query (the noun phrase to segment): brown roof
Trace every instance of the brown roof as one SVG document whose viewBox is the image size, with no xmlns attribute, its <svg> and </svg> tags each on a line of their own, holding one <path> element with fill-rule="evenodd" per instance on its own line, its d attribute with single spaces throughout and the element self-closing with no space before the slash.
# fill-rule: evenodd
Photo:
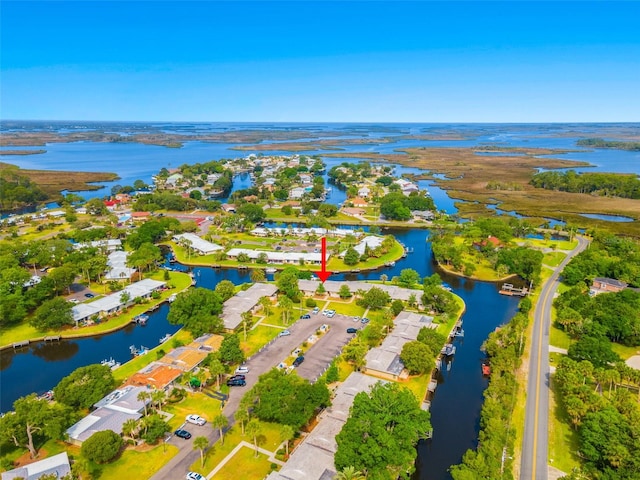
<svg viewBox="0 0 640 480">
<path fill-rule="evenodd" d="M 349 201 L 355 206 L 367 206 L 368 204 L 368 202 L 362 198 L 360 197 L 356 197 L 350 200 Z"/>
<path fill-rule="evenodd" d="M 125 385 L 141 386 L 150 385 L 158 389 L 163 389 L 182 374 L 182 370 L 167 365 L 153 364 L 151 370 L 147 367 L 131 376 L 126 382 Z"/>
<path fill-rule="evenodd" d="M 195 339 L 192 343 L 187 346 L 196 349 L 204 350 L 208 352 L 211 351 L 219 350 L 221 344 L 224 337 L 220 335 L 211 334 L 207 334 Z"/>
<path fill-rule="evenodd" d="M 134 218 L 144 218 L 150 216 L 150 212 L 144 212 L 140 211 L 142 212 L 132 212 L 131 215 Z"/>
<path fill-rule="evenodd" d="M 184 371 L 190 371 L 202 362 L 208 354 L 208 352 L 186 347 L 179 347 L 170 352 L 159 360 L 158 362 L 178 368 Z"/>
<path fill-rule="evenodd" d="M 348 215 L 362 215 L 366 212 L 363 209 L 359 208 L 343 207 L 345 208 L 342 208 L 343 213 L 347 214 Z"/>
</svg>

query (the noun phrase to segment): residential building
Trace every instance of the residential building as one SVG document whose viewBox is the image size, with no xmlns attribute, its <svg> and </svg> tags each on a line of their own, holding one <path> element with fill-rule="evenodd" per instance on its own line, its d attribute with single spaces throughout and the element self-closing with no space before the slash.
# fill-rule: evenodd
<svg viewBox="0 0 640 480">
<path fill-rule="evenodd" d="M 253 261 L 259 258 L 262 254 L 266 255 L 266 259 L 267 263 L 282 264 L 299 264 L 301 260 L 308 264 L 321 264 L 322 258 L 322 254 L 319 252 L 292 252 L 257 250 L 241 248 L 233 248 L 228 251 L 227 255 L 229 259 L 237 260 L 238 255 L 245 254 Z M 329 253 L 327 253 L 327 259 L 330 257 Z"/>
<path fill-rule="evenodd" d="M 254 283 L 249 289 L 239 292 L 223 303 L 223 311 L 221 316 L 226 330 L 233 331 L 242 323 L 242 313 L 250 311 L 253 312 L 259 308 L 259 302 L 262 297 L 266 297 L 274 300 L 278 290 L 276 286 L 272 284 L 258 283 Z"/>
<path fill-rule="evenodd" d="M 55 475 L 55 477 L 60 479 L 70 474 L 71 470 L 67 451 L 62 453 L 34 462 L 18 468 L 1 473 L 1 480 L 37 480 L 46 475 Z"/>
<path fill-rule="evenodd" d="M 181 245 L 186 244 L 192 249 L 198 251 L 200 255 L 208 255 L 224 249 L 222 246 L 205 240 L 193 233 L 182 233 L 184 234 L 175 235 L 172 240 Z M 205 220 L 203 217 L 202 219 L 203 223 Z"/>
<path fill-rule="evenodd" d="M 595 277 L 590 290 L 595 294 L 609 292 L 618 292 L 628 287 L 628 283 L 618 280 L 604 277 Z"/>
</svg>

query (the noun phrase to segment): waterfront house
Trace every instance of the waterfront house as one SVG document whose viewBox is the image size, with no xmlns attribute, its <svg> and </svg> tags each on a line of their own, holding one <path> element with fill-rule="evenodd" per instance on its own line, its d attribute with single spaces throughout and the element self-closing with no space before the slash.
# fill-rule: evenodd
<svg viewBox="0 0 640 480">
<path fill-rule="evenodd" d="M 206 255 L 214 253 L 217 251 L 223 250 L 223 247 L 217 244 L 205 240 L 193 233 L 182 233 L 184 234 L 174 235 L 173 240 L 180 245 L 187 244 L 191 248 L 199 252 L 200 255 Z M 206 221 L 203 217 L 202 222 Z"/>
<path fill-rule="evenodd" d="M 297 200 L 301 198 L 305 193 L 305 189 L 302 187 L 295 187 L 289 190 L 289 199 L 293 200 Z"/>
<path fill-rule="evenodd" d="M 239 255 L 244 254 L 248 256 L 250 260 L 254 261 L 258 259 L 262 254 L 266 255 L 266 260 L 268 263 L 281 264 L 292 264 L 296 265 L 303 261 L 307 264 L 313 264 L 320 265 L 322 260 L 321 253 L 319 252 L 291 252 L 275 251 L 257 250 L 241 248 L 232 248 L 227 253 L 228 258 L 236 261 Z M 327 260 L 329 257 L 329 253 L 327 253 Z"/>
<path fill-rule="evenodd" d="M 274 301 L 278 290 L 274 284 L 255 283 L 248 289 L 240 292 L 224 302 L 221 317 L 224 323 L 225 329 L 229 331 L 233 331 L 241 325 L 242 319 L 241 315 L 245 312 L 256 312 L 260 307 L 259 302 L 262 297 L 266 297 Z"/>
<path fill-rule="evenodd" d="M 413 312 L 403 311 L 395 318 L 393 330 L 387 336 L 379 347 L 373 348 L 366 354 L 365 358 L 366 364 L 362 372 L 375 376 L 391 380 L 398 380 L 401 376 L 404 369 L 404 365 L 400 359 L 400 354 L 404 345 L 409 342 L 416 340 L 420 331 L 423 327 L 430 328 L 434 327 L 433 321 L 433 317 Z"/>
<path fill-rule="evenodd" d="M 221 209 L 225 212 L 230 213 L 236 213 L 236 208 L 235 204 L 231 204 L 225 203 L 221 205 Z"/>
<path fill-rule="evenodd" d="M 595 277 L 590 290 L 593 294 L 617 292 L 627 288 L 628 284 L 622 281 L 610 278 L 602 277 Z"/>
<path fill-rule="evenodd" d="M 1 480 L 37 480 L 44 476 L 54 476 L 60 480 L 71 474 L 71 469 L 67 452 L 61 453 L 38 461 L 1 473 Z"/>
<path fill-rule="evenodd" d="M 369 187 L 365 186 L 362 187 L 358 189 L 358 196 L 364 198 L 368 198 L 371 192 Z"/>
<path fill-rule="evenodd" d="M 349 200 L 349 201 L 353 206 L 354 207 L 366 207 L 368 206 L 368 202 L 359 196 L 358 196 Z"/>
</svg>

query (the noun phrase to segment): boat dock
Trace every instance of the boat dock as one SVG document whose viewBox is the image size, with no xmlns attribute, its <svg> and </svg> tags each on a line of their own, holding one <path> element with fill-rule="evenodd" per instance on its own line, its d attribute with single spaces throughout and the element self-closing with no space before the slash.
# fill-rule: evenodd
<svg viewBox="0 0 640 480">
<path fill-rule="evenodd" d="M 503 295 L 514 296 L 521 296 L 523 297 L 528 295 L 530 293 L 526 287 L 519 288 L 512 285 L 508 283 L 504 283 L 501 288 L 502 289 L 498 292 Z"/>
<path fill-rule="evenodd" d="M 146 325 L 147 321 L 149 318 L 149 316 L 147 315 L 146 315 L 143 314 L 135 316 L 132 320 L 132 324 L 133 323 L 140 325 Z"/>
<path fill-rule="evenodd" d="M 17 342 L 13 343 L 12 345 L 14 349 L 19 348 L 25 347 L 29 345 L 30 341 L 28 340 L 23 340 L 25 341 Z"/>
<path fill-rule="evenodd" d="M 61 335 L 55 335 L 51 336 L 47 336 L 42 339 L 46 342 L 50 342 L 59 341 L 61 340 Z"/>
</svg>

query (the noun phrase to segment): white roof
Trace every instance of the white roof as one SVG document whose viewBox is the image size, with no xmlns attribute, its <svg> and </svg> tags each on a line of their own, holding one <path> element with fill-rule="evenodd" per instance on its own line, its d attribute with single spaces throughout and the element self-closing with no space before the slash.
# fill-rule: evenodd
<svg viewBox="0 0 640 480">
<path fill-rule="evenodd" d="M 364 254 L 367 246 L 371 249 L 374 249 L 382 245 L 383 239 L 382 237 L 372 236 L 367 236 L 361 240 L 354 248 L 358 253 L 360 255 Z M 346 250 L 339 255 L 344 256 Z"/>
<path fill-rule="evenodd" d="M 105 274 L 105 278 L 110 280 L 129 279 L 136 271 L 135 269 L 127 267 L 126 263 L 130 252 L 124 251 L 112 251 L 108 257 L 107 264 L 110 268 L 108 272 Z"/>
<path fill-rule="evenodd" d="M 71 472 L 67 451 L 27 465 L 2 473 L 1 476 L 2 480 L 12 480 L 16 479 L 31 480 L 35 480 L 45 475 L 56 474 L 57 478 L 62 478 Z"/>
<path fill-rule="evenodd" d="M 299 236 L 305 236 L 310 234 L 314 234 L 318 236 L 339 236 L 343 237 L 351 234 L 359 237 L 363 232 L 342 228 L 332 229 L 328 229 L 316 227 L 305 228 L 272 227 L 257 227 L 249 233 L 262 236 L 270 233 L 274 235 L 282 235 L 287 234 Z"/>
<path fill-rule="evenodd" d="M 223 247 L 214 243 L 207 241 L 196 235 L 192 233 L 185 233 L 177 235 L 173 237 L 174 241 L 179 242 L 182 238 L 191 242 L 191 247 L 199 251 L 204 254 L 212 253 L 216 251 L 223 250 Z"/>
<path fill-rule="evenodd" d="M 81 304 L 73 305 L 72 310 L 73 320 L 77 322 L 85 319 L 90 317 L 95 314 L 99 314 L 101 310 L 97 307 L 95 307 L 93 303 L 89 304 L 79 303 Z"/>
<path fill-rule="evenodd" d="M 266 254 L 268 262 L 280 263 L 291 262 L 297 262 L 301 258 L 308 262 L 321 262 L 322 256 L 320 252 L 316 253 L 310 252 L 305 253 L 301 252 L 290 252 L 258 250 L 239 248 L 233 248 L 228 251 L 227 256 L 236 257 L 240 254 L 245 253 L 253 260 L 257 259 L 262 254 Z M 327 260 L 330 256 L 328 251 L 326 256 Z"/>
<path fill-rule="evenodd" d="M 327 280 L 324 284 L 325 290 L 330 293 L 338 293 L 342 285 L 347 285 L 352 293 L 360 289 L 366 292 L 373 287 L 378 288 L 388 293 L 392 299 L 408 300 L 411 295 L 415 295 L 417 302 L 420 303 L 423 292 L 422 290 L 404 288 L 388 284 L 376 284 L 360 281 L 341 281 Z M 315 292 L 320 281 L 314 280 L 299 280 L 299 289 L 305 292 Z"/>
</svg>

